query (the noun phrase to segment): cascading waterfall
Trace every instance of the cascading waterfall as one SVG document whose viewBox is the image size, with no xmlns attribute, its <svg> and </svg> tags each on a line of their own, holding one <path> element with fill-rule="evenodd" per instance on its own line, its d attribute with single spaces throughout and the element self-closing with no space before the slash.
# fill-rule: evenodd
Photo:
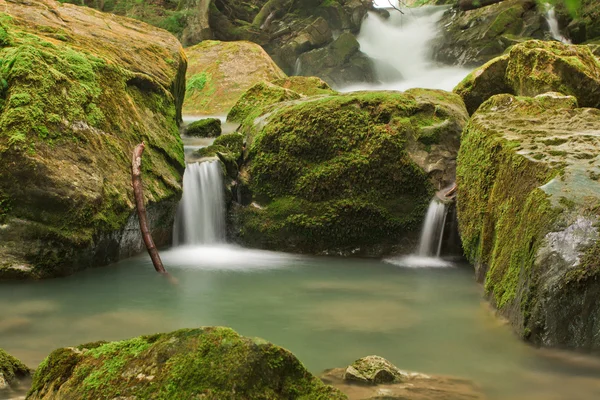
<svg viewBox="0 0 600 400">
<path fill-rule="evenodd" d="M 342 88 L 343 91 L 366 90 L 404 90 L 417 87 L 450 90 L 464 78 L 471 71 L 460 67 L 440 66 L 432 61 L 429 42 L 438 35 L 438 23 L 447 7 L 433 6 L 426 6 L 417 8 L 407 8 L 404 14 L 390 8 L 390 18 L 384 19 L 374 12 L 369 12 L 367 17 L 362 23 L 360 32 L 357 37 L 361 51 L 372 59 L 380 84 L 359 84 Z M 384 0 L 377 4 L 385 6 L 388 2 Z"/>
<path fill-rule="evenodd" d="M 205 162 L 188 164 L 183 177 L 183 195 L 179 205 L 175 223 L 173 241 L 174 245 L 222 244 L 225 240 L 225 217 L 223 185 L 223 173 L 218 161 Z"/>
<path fill-rule="evenodd" d="M 423 226 L 419 246 L 418 255 L 424 257 L 440 257 L 445 223 L 447 214 L 447 208 L 445 204 L 437 199 L 436 196 L 430 203 Z"/>
<path fill-rule="evenodd" d="M 545 18 L 549 26 L 552 38 L 563 43 L 567 44 L 571 44 L 571 41 L 561 34 L 559 27 L 558 20 L 557 20 L 554 7 L 551 4 L 547 3 L 545 4 L 546 10 L 546 14 Z"/>
</svg>

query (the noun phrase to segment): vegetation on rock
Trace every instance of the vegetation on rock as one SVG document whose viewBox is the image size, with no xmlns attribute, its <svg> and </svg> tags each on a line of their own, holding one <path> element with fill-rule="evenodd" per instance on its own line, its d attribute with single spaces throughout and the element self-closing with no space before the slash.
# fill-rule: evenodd
<svg viewBox="0 0 600 400">
<path fill-rule="evenodd" d="M 186 49 L 189 66 L 187 72 L 187 90 L 183 110 L 185 114 L 196 115 L 205 115 L 226 114 L 244 92 L 252 86 L 260 82 L 286 78 L 286 76 L 259 45 L 248 42 L 232 42 L 204 41 L 197 45 Z"/>
<path fill-rule="evenodd" d="M 535 343 L 553 346 L 600 349 L 600 342 L 594 333 L 593 325 L 600 316 L 600 302 L 595 294 L 600 291 L 598 265 L 592 259 L 597 247 L 600 197 L 600 165 L 597 158 L 600 142 L 589 128 L 600 126 L 600 110 L 576 108 L 576 101 L 571 97 L 554 94 L 541 95 L 535 98 L 517 97 L 506 94 L 491 97 L 474 114 L 463 134 L 457 169 L 459 227 L 466 257 L 475 265 L 478 279 L 484 282 L 486 291 L 492 302 L 510 320 L 517 331 L 525 338 Z"/>
<path fill-rule="evenodd" d="M 416 234 L 435 187 L 445 185 L 446 170 L 453 170 L 460 132 L 467 118 L 464 106 L 457 96 L 446 92 L 416 89 L 403 94 L 383 92 L 363 93 L 312 98 L 260 107 L 260 103 L 248 104 L 246 116 L 240 130 L 246 134 L 248 150 L 240 176 L 253 192 L 256 206 L 238 207 L 235 211 L 239 227 L 237 239 L 251 246 L 300 252 L 349 254 L 356 253 L 376 255 L 385 252 L 411 234 Z M 431 166 L 437 162 L 441 170 Z"/>
<path fill-rule="evenodd" d="M 0 348 L 0 393 L 4 390 L 8 389 L 18 381 L 18 380 L 30 377 L 31 375 L 31 370 L 23 364 L 23 363 Z"/>
<path fill-rule="evenodd" d="M 36 0 L 25 3 L 7 2 L 0 15 L 1 30 L 4 34 L 0 54 L 2 83 L 0 125 L 0 221 L 3 225 L 0 235 L 0 278 L 58 276 L 89 266 L 107 263 L 141 250 L 142 243 L 137 230 L 127 231 L 127 224 L 136 223 L 131 218 L 134 205 L 132 201 L 130 167 L 132 149 L 139 141 L 147 144 L 142 168 L 147 175 L 146 195 L 155 237 L 160 244 L 170 239 L 169 228 L 181 190 L 180 180 L 183 167 L 183 151 L 178 129 L 184 90 L 185 57 L 177 40 L 167 33 L 139 22 L 49 0 Z M 85 25 L 92 28 L 83 30 L 75 27 Z M 130 237 L 127 242 L 119 243 L 124 236 Z"/>
<path fill-rule="evenodd" d="M 205 118 L 191 123 L 186 127 L 185 131 L 186 135 L 197 137 L 202 137 L 206 138 L 211 137 L 218 137 L 221 133 L 221 120 L 217 118 Z"/>
<path fill-rule="evenodd" d="M 600 108 L 600 61 L 593 56 L 588 46 L 567 45 L 557 42 L 529 41 L 514 46 L 507 54 L 491 61 L 482 67 L 474 71 L 453 90 L 463 98 L 470 113 L 474 112 L 481 103 L 496 94 L 506 93 L 524 96 L 533 96 L 552 91 L 575 96 L 582 107 L 593 107 Z"/>
<path fill-rule="evenodd" d="M 103 398 L 178 399 L 204 398 L 215 400 L 231 399 L 308 400 L 343 400 L 347 397 L 332 387 L 327 386 L 308 372 L 297 358 L 289 351 L 258 338 L 247 338 L 239 335 L 231 329 L 222 327 L 206 327 L 198 329 L 184 329 L 169 333 L 144 336 L 117 342 L 100 342 L 81 345 L 75 348 L 62 348 L 54 351 L 41 364 L 35 374 L 32 388 L 28 396 L 29 400 L 62 398 L 93 399 Z"/>
</svg>

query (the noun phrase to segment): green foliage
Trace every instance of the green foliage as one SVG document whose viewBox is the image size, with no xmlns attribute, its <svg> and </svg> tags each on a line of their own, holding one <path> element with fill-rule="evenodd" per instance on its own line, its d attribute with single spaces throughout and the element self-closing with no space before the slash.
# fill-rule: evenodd
<svg viewBox="0 0 600 400">
<path fill-rule="evenodd" d="M 186 84 L 186 90 L 190 92 L 198 91 L 198 92 L 202 91 L 205 87 L 207 82 L 211 80 L 210 74 L 204 72 L 196 74 L 189 78 Z"/>
</svg>

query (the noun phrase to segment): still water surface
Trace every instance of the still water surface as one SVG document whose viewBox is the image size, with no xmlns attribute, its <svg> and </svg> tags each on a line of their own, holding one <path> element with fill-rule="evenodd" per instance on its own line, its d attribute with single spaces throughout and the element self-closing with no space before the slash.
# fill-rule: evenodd
<svg viewBox="0 0 600 400">
<path fill-rule="evenodd" d="M 130 259 L 111 266 L 86 271 L 70 277 L 45 281 L 4 283 L 0 285 L 0 346 L 34 367 L 54 348 L 99 340 L 113 340 L 188 327 L 215 325 L 230 326 L 242 334 L 262 337 L 293 351 L 311 371 L 317 374 L 327 368 L 346 366 L 359 357 L 375 354 L 385 357 L 401 368 L 433 374 L 453 375 L 472 379 L 493 399 L 600 399 L 600 363 L 595 359 L 560 355 L 531 348 L 519 341 L 482 301 L 481 288 L 474 282 L 472 269 L 467 266 L 440 268 L 405 268 L 389 263 L 372 260 L 306 257 L 218 246 L 181 248 L 161 253 L 166 267 L 179 282 L 174 286 L 155 273 L 147 255 Z"/>
</svg>

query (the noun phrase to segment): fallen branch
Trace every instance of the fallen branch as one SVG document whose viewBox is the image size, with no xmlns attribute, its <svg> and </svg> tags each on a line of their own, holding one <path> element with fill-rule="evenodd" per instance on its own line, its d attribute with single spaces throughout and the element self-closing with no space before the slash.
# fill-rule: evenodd
<svg viewBox="0 0 600 400">
<path fill-rule="evenodd" d="M 168 274 L 164 268 L 157 249 L 152 238 L 147 222 L 146 211 L 144 203 L 143 189 L 141 175 L 141 165 L 142 155 L 145 148 L 144 142 L 143 142 L 136 146 L 133 152 L 132 165 L 132 182 L 134 194 L 140 227 L 143 239 L 153 264 L 156 271 L 162 274 Z"/>
<path fill-rule="evenodd" d="M 457 184 L 455 183 L 452 187 L 452 188 L 447 191 L 444 196 L 447 198 L 450 198 L 456 195 L 457 189 Z"/>
</svg>

